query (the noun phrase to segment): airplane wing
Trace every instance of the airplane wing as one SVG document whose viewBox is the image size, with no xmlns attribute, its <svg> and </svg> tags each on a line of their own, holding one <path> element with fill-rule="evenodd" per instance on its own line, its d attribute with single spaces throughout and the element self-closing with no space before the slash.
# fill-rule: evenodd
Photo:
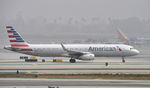
<svg viewBox="0 0 150 88">
<path fill-rule="evenodd" d="M 61 45 L 64 51 L 65 51 L 70 55 L 68 56 L 74 57 L 78 57 L 85 54 L 90 53 L 88 52 L 83 52 L 79 51 L 69 50 L 67 48 L 66 49 L 62 43 L 61 44 Z"/>
</svg>

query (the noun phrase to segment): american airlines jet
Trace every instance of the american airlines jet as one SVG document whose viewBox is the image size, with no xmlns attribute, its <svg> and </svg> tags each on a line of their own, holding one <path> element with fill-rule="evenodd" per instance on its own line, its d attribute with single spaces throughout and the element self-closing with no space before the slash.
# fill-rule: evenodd
<svg viewBox="0 0 150 88">
<path fill-rule="evenodd" d="M 75 63 L 76 61 L 76 59 L 83 60 L 94 60 L 95 57 L 122 57 L 122 62 L 125 62 L 124 57 L 131 56 L 133 56 L 139 54 L 139 51 L 135 49 L 131 46 L 122 44 L 30 44 L 25 41 L 15 29 L 11 26 L 6 26 L 7 32 L 8 32 L 8 36 L 10 40 L 10 45 L 4 47 L 4 49 L 10 50 L 12 51 L 21 53 L 31 55 L 43 57 L 68 57 L 72 58 L 70 60 L 71 63 Z"/>
</svg>

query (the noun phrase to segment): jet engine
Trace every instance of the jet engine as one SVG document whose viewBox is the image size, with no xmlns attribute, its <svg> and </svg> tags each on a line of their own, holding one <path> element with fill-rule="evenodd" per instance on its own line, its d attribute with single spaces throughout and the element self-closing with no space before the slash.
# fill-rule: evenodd
<svg viewBox="0 0 150 88">
<path fill-rule="evenodd" d="M 89 54 L 85 54 L 79 57 L 78 59 L 81 60 L 94 60 L 95 56 L 94 54 L 88 53 Z"/>
</svg>

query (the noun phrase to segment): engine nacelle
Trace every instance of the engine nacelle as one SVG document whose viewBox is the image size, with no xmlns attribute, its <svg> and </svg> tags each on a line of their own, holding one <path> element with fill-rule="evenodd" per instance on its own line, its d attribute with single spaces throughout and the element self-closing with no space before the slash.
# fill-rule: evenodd
<svg viewBox="0 0 150 88">
<path fill-rule="evenodd" d="M 79 57 L 78 59 L 81 60 L 94 60 L 95 56 L 94 54 L 88 53 L 89 54 L 85 54 Z"/>
</svg>

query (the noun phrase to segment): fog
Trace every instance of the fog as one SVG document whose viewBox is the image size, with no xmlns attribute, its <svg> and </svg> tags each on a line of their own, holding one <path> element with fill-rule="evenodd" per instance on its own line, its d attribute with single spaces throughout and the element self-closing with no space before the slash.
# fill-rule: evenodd
<svg viewBox="0 0 150 88">
<path fill-rule="evenodd" d="M 128 36 L 149 36 L 150 34 L 150 1 L 148 0 L 0 0 L 0 36 L 1 42 L 0 40 L 1 47 L 6 44 L 9 44 L 5 27 L 6 25 L 10 25 L 14 27 L 23 37 L 25 40 L 31 43 L 58 43 L 62 42 L 71 43 L 105 43 L 103 42 L 112 43 L 116 43 L 118 38 L 117 31 L 116 33 L 117 28 L 119 28 Z"/>
<path fill-rule="evenodd" d="M 0 3 L 1 18 L 2 17 L 6 17 L 6 19 L 11 19 L 15 18 L 19 15 L 23 15 L 21 16 L 25 19 L 29 19 L 39 17 L 51 18 L 62 17 L 67 17 L 65 18 L 72 17 L 85 17 L 89 18 L 92 17 L 96 17 L 105 18 L 106 19 L 110 17 L 119 18 L 137 17 L 144 18 L 148 18 L 150 17 L 150 13 L 149 9 L 150 5 L 150 1 L 148 0 L 43 0 L 45 1 L 41 0 L 1 0 Z"/>
</svg>

